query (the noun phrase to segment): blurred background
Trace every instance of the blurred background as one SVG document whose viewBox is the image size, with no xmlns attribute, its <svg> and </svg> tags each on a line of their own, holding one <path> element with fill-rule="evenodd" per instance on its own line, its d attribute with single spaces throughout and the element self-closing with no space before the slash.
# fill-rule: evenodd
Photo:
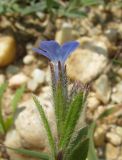
<svg viewBox="0 0 122 160">
<path fill-rule="evenodd" d="M 61 44 L 68 41 L 75 40 L 79 41 L 80 47 L 71 55 L 67 61 L 67 73 L 70 80 L 69 83 L 69 91 L 73 84 L 73 82 L 77 80 L 83 83 L 91 83 L 91 89 L 88 97 L 87 106 L 86 121 L 89 123 L 95 120 L 96 122 L 96 126 L 94 136 L 94 142 L 99 160 L 122 160 L 122 0 L 0 0 L 0 83 L 1 87 L 0 98 L 0 131 L 0 143 L 16 148 L 25 148 L 44 151 L 48 150 L 43 140 L 44 138 L 39 132 L 43 132 L 40 125 L 37 114 L 34 109 L 31 99 L 33 93 L 39 96 L 43 105 L 47 107 L 49 114 L 52 104 L 50 100 L 50 73 L 47 59 L 35 53 L 32 49 L 33 47 L 37 47 L 42 40 L 55 40 Z M 7 151 L 2 145 L 0 148 L 0 160 L 15 160 L 19 159 L 26 160 L 30 160 L 30 158 L 18 155 L 11 151 Z M 14 125 L 11 125 L 10 120 L 11 114 L 13 117 L 13 112 L 16 112 L 14 115 Z M 20 100 L 21 103 L 16 103 Z M 14 106 L 14 111 L 13 111 L 12 106 Z"/>
</svg>

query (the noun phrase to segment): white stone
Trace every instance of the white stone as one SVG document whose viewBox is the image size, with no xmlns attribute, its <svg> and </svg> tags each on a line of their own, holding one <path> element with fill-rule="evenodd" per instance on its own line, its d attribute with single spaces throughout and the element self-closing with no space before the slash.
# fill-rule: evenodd
<svg viewBox="0 0 122 160">
<path fill-rule="evenodd" d="M 36 14 L 39 18 L 39 19 L 43 20 L 45 18 L 45 14 L 42 12 L 36 12 Z"/>
<path fill-rule="evenodd" d="M 26 47 L 26 51 L 27 50 L 29 51 L 32 50 L 33 46 L 33 44 L 31 43 L 27 43 Z"/>
<path fill-rule="evenodd" d="M 22 144 L 21 143 L 22 139 L 21 141 L 22 137 L 20 137 L 18 133 L 15 129 L 10 131 L 9 131 L 6 136 L 4 144 L 5 144 L 5 146 L 17 149 L 19 148 L 23 148 Z M 10 149 L 7 149 L 7 152 L 10 157 L 10 160 L 18 160 L 16 159 L 20 160 L 18 159 L 25 160 L 37 160 L 35 158 L 29 157 L 24 155 L 18 154 L 14 151 Z"/>
<path fill-rule="evenodd" d="M 33 55 L 26 55 L 23 59 L 23 63 L 27 65 L 32 63 L 33 61 L 34 63 L 34 59 L 35 60 Z"/>
<path fill-rule="evenodd" d="M 64 23 L 61 29 L 62 30 L 60 30 L 56 32 L 55 40 L 60 44 L 61 44 L 68 41 L 73 40 L 72 26 L 72 25 L 68 23 Z"/>
<path fill-rule="evenodd" d="M 116 133 L 121 136 L 121 140 L 122 138 L 122 127 L 117 126 L 116 129 Z"/>
<path fill-rule="evenodd" d="M 36 91 L 39 85 L 39 83 L 36 83 L 38 82 L 33 79 L 32 79 L 28 81 L 27 86 L 28 90 L 33 92 Z"/>
<path fill-rule="evenodd" d="M 77 40 L 80 44 L 80 47 L 83 49 L 89 49 L 90 51 L 94 51 L 96 53 L 102 54 L 106 56 L 108 55 L 108 51 L 111 50 L 111 44 L 108 39 L 104 36 L 92 36 L 92 38 L 88 37 L 83 37 Z"/>
<path fill-rule="evenodd" d="M 107 143 L 106 148 L 106 150 L 105 155 L 107 160 L 118 160 L 118 156 L 120 152 L 120 148 L 113 145 L 109 143 Z"/>
<path fill-rule="evenodd" d="M 71 55 L 67 61 L 67 72 L 69 77 L 73 80 L 78 80 L 84 83 L 90 82 L 103 72 L 105 72 L 108 65 L 108 55 L 110 48 L 110 44 L 107 39 L 106 37 L 100 36 L 99 37 L 95 37 L 91 38 L 87 37 L 83 37 L 77 40 L 80 44 L 80 47 L 76 50 Z"/>
<path fill-rule="evenodd" d="M 34 69 L 34 71 L 32 73 L 32 77 L 36 82 L 40 84 L 45 82 L 45 72 L 44 71 L 37 68 L 38 69 Z"/>
<path fill-rule="evenodd" d="M 22 85 L 27 83 L 28 79 L 28 77 L 23 73 L 19 73 L 13 76 L 9 79 L 9 87 L 16 88 L 21 86 Z"/>
<path fill-rule="evenodd" d="M 69 77 L 74 80 L 79 80 L 84 83 L 85 83 L 89 82 L 95 78 L 102 72 L 103 72 L 107 65 L 108 61 L 107 57 L 102 53 L 105 50 L 103 49 L 98 47 L 98 51 L 95 52 L 91 50 L 91 51 L 87 49 L 77 49 L 70 57 L 67 62 L 67 72 Z"/>
<path fill-rule="evenodd" d="M 5 76 L 2 74 L 0 74 L 0 85 L 4 83 L 5 81 Z"/>
<path fill-rule="evenodd" d="M 99 107 L 95 110 L 94 115 L 94 117 L 93 117 L 95 120 L 104 112 L 106 108 L 105 107 L 101 105 L 102 106 L 97 106 Z"/>
<path fill-rule="evenodd" d="M 114 88 L 113 87 L 113 92 L 111 98 L 114 103 L 118 103 L 118 104 L 122 103 L 122 82 L 118 82 L 120 83 L 116 84 Z"/>
<path fill-rule="evenodd" d="M 102 75 L 94 82 L 93 87 L 96 93 L 97 98 L 103 102 L 105 104 L 107 104 L 110 98 L 111 92 L 110 82 L 109 81 L 107 75 L 104 74 Z"/>
<path fill-rule="evenodd" d="M 112 143 L 112 144 L 117 146 L 121 144 L 122 143 L 122 139 L 121 138 L 118 134 L 110 132 L 109 131 L 106 135 L 107 140 Z"/>
<path fill-rule="evenodd" d="M 8 132 L 6 136 L 4 144 L 8 147 L 17 148 L 21 148 L 22 147 L 20 139 L 20 136 L 18 134 L 16 130 L 12 130 Z M 16 152 L 9 149 L 7 149 L 7 151 L 9 155 L 11 158 L 11 159 L 15 160 L 16 159 L 23 158 L 23 156 L 21 156 L 15 153 Z"/>
<path fill-rule="evenodd" d="M 118 33 L 117 29 L 112 28 L 107 30 L 106 31 L 105 33 L 108 39 L 113 42 L 117 42 L 116 41 L 118 37 Z"/>
<path fill-rule="evenodd" d="M 100 102 L 97 98 L 95 93 L 94 92 L 90 92 L 90 93 L 87 99 L 87 107 L 92 111 L 94 111 L 100 104 Z"/>
<path fill-rule="evenodd" d="M 16 129 L 21 137 L 23 137 L 23 144 L 26 148 L 27 146 L 31 148 L 31 147 L 40 149 L 44 148 L 48 146 L 48 140 L 47 136 L 43 123 L 41 119 L 38 111 L 33 100 L 29 100 L 22 104 L 21 105 L 21 106 L 25 106 L 25 109 L 20 113 L 16 119 L 15 123 Z M 52 106 L 44 106 L 45 102 L 42 101 L 40 102 L 44 109 L 48 119 L 53 135 L 56 141 L 57 134 L 56 125 L 56 123 L 54 114 L 54 110 Z M 24 119 L 24 124 L 23 122 Z"/>
</svg>

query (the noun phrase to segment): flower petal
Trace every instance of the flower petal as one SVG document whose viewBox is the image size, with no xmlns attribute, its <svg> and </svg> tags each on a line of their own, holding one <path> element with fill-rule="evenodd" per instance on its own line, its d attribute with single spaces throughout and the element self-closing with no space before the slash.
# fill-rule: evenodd
<svg viewBox="0 0 122 160">
<path fill-rule="evenodd" d="M 62 62 L 65 62 L 68 57 L 79 45 L 80 44 L 76 41 L 73 41 L 65 43 L 61 46 L 60 50 L 60 54 L 62 55 Z"/>
<path fill-rule="evenodd" d="M 56 41 L 52 40 L 48 41 L 43 41 L 41 42 L 39 47 L 44 50 L 48 52 L 50 56 L 50 58 L 51 56 L 54 61 L 57 60 L 58 56 L 57 53 L 60 47 L 60 46 Z"/>
<path fill-rule="evenodd" d="M 50 54 L 47 52 L 43 50 L 37 48 L 33 48 L 34 51 L 46 57 L 50 60 L 51 60 Z"/>
</svg>

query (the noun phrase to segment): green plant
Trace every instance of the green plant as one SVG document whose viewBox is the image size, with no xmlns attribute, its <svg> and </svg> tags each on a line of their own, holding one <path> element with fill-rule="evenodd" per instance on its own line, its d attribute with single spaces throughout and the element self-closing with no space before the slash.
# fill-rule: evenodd
<svg viewBox="0 0 122 160">
<path fill-rule="evenodd" d="M 42 121 L 46 131 L 48 138 L 49 145 L 50 149 L 50 153 L 49 154 L 38 152 L 32 151 L 25 149 L 23 149 L 9 148 L 12 149 L 16 152 L 22 154 L 29 155 L 38 159 L 47 160 L 86 160 L 88 151 L 89 143 L 88 132 L 89 128 L 88 125 L 85 125 L 81 126 L 79 130 L 77 132 L 76 128 L 79 119 L 82 112 L 84 113 L 85 108 L 85 104 L 88 91 L 88 86 L 81 85 L 78 81 L 76 84 L 75 91 L 73 96 L 69 97 L 67 86 L 67 79 L 65 66 L 65 62 L 67 58 L 76 47 L 78 47 L 79 43 L 75 41 L 65 43 L 64 45 L 60 46 L 57 42 L 53 41 L 44 41 L 40 44 L 39 48 L 34 48 L 35 51 L 47 57 L 51 61 L 50 65 L 52 78 L 52 80 L 53 102 L 54 106 L 56 121 L 57 127 L 57 140 L 55 139 L 47 118 L 43 108 L 40 103 L 37 97 L 33 95 L 33 99 L 38 110 L 40 114 L 40 117 Z M 84 121 L 84 116 L 82 118 Z"/>
<path fill-rule="evenodd" d="M 79 130 L 75 130 L 78 123 L 79 118 L 82 118 L 83 121 L 85 121 L 84 117 L 85 113 L 85 105 L 88 92 L 88 85 L 82 85 L 78 82 L 76 83 L 74 92 L 71 94 L 68 93 L 68 86 L 67 79 L 65 62 L 67 58 L 71 53 L 73 51 L 77 48 L 79 44 L 75 41 L 68 42 L 60 46 L 56 41 L 50 40 L 52 41 L 42 41 L 38 48 L 33 48 L 33 50 L 44 56 L 50 60 L 50 66 L 52 78 L 52 85 L 53 101 L 55 113 L 57 129 L 57 138 L 55 139 L 53 135 L 53 132 L 47 118 L 44 110 L 36 96 L 33 96 L 33 99 L 38 110 L 40 114 L 40 117 L 42 121 L 47 134 L 50 149 L 50 153 L 44 153 L 23 149 L 9 148 L 18 153 L 44 160 L 86 160 L 86 158 L 89 160 L 98 160 L 94 144 L 93 136 L 98 120 L 100 121 L 116 111 L 116 107 L 107 109 L 96 119 L 92 123 L 88 125 L 87 124 L 80 127 Z"/>
<path fill-rule="evenodd" d="M 122 66 L 122 60 L 114 59 L 112 60 L 113 64 Z"/>
<path fill-rule="evenodd" d="M 33 14 L 34 14 L 37 12 L 43 12 L 51 14 L 58 16 L 73 17 L 81 17 L 86 15 L 86 14 L 82 9 L 83 7 L 101 4 L 104 4 L 104 0 L 68 0 L 65 2 L 64 2 L 60 0 L 37 0 L 39 1 L 33 0 L 27 0 L 23 1 L 19 0 L 10 0 L 12 1 L 6 0 L 1 0 L 0 3 L 0 14 L 13 13 L 18 13 L 22 15 Z M 24 7 L 24 11 L 23 9 Z"/>
<path fill-rule="evenodd" d="M 14 119 L 16 112 L 18 104 L 24 92 L 24 88 L 26 87 L 23 86 L 16 90 L 16 91 L 11 102 L 12 110 L 12 114 L 5 119 L 2 113 L 3 109 L 2 111 L 2 101 L 4 97 L 3 98 L 4 94 L 5 90 L 6 92 L 7 87 L 7 83 L 3 83 L 0 87 L 0 133 L 2 134 L 6 134 L 6 133 L 11 127 L 13 125 Z"/>
</svg>

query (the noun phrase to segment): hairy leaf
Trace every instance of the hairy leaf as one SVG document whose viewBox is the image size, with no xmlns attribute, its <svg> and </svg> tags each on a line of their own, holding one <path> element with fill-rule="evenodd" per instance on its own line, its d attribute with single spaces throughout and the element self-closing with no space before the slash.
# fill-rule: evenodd
<svg viewBox="0 0 122 160">
<path fill-rule="evenodd" d="M 16 107 L 17 109 L 18 104 L 20 101 L 23 94 L 25 90 L 25 86 L 24 85 L 22 86 L 18 89 L 16 91 L 11 103 L 13 108 L 13 112 L 15 113 L 16 111 Z"/>
<path fill-rule="evenodd" d="M 86 158 L 88 153 L 89 143 L 89 139 L 88 138 L 86 139 L 85 140 L 78 143 L 79 144 L 75 146 L 68 159 L 69 160 L 86 160 Z M 91 160 L 93 160 L 92 158 Z"/>
<path fill-rule="evenodd" d="M 33 157 L 34 158 L 45 160 L 49 160 L 49 156 L 45 153 L 34 151 L 33 151 L 26 149 L 19 149 L 8 147 L 7 148 L 16 152 L 16 153 L 24 155 Z"/>
<path fill-rule="evenodd" d="M 87 156 L 88 160 L 98 160 L 95 149 L 93 137 L 94 133 L 94 130 L 96 126 L 96 123 L 94 122 L 92 122 L 89 129 L 89 136 L 90 142 L 89 140 L 89 145 L 88 158 Z"/>
<path fill-rule="evenodd" d="M 62 137 L 61 138 L 60 143 L 60 147 L 63 148 L 67 146 L 71 138 L 73 133 L 78 120 L 80 115 L 83 108 L 83 93 L 81 92 L 79 93 L 78 93 L 75 97 L 73 101 L 69 107 L 68 113 L 67 113 L 65 122 L 63 132 L 64 133 Z"/>
<path fill-rule="evenodd" d="M 63 91 L 61 87 L 59 85 L 56 89 L 55 98 L 54 97 L 55 111 L 57 123 L 58 133 L 60 136 L 62 133 L 63 126 L 64 120 L 64 115 L 63 117 L 64 112 L 63 97 Z"/>
<path fill-rule="evenodd" d="M 47 133 L 49 144 L 50 144 L 51 152 L 53 155 L 51 156 L 55 157 L 56 153 L 56 148 L 52 133 L 47 119 L 44 111 L 42 106 L 41 106 L 39 101 L 38 100 L 34 95 L 33 98 L 33 99 L 39 112 L 44 125 L 45 129 Z"/>
<path fill-rule="evenodd" d="M 88 126 L 86 126 L 82 128 L 76 133 L 78 134 L 76 134 L 72 137 L 70 142 L 68 146 L 65 151 L 65 156 L 64 154 L 65 159 L 68 159 L 68 157 L 72 152 L 75 147 L 76 146 L 77 146 L 80 141 L 82 141 L 88 137 Z"/>
</svg>

